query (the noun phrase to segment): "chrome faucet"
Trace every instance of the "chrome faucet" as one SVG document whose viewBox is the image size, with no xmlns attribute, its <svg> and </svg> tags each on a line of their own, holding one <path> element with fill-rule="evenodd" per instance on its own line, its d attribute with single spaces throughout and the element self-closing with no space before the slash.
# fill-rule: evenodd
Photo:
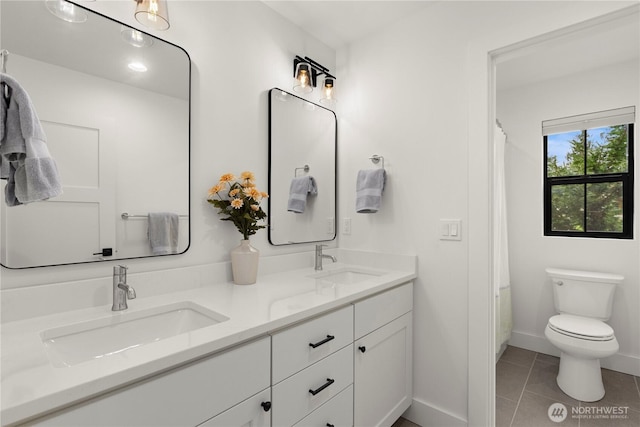
<svg viewBox="0 0 640 427">
<path fill-rule="evenodd" d="M 315 271 L 319 271 L 323 269 L 323 258 L 327 258 L 331 259 L 334 263 L 338 261 L 337 260 L 334 256 L 330 255 L 324 254 L 322 248 L 328 246 L 326 245 L 319 245 L 321 244 L 315 246 Z"/>
<path fill-rule="evenodd" d="M 136 294 L 135 289 L 127 284 L 127 271 L 128 267 L 120 265 L 113 267 L 113 300 L 112 311 L 119 311 L 127 309 L 127 299 L 136 299 Z"/>
</svg>

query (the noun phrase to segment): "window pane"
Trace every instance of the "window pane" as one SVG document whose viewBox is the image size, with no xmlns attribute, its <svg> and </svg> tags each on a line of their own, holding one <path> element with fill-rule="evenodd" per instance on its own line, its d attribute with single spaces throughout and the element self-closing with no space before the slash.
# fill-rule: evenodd
<svg viewBox="0 0 640 427">
<path fill-rule="evenodd" d="M 569 185 L 553 185 L 551 189 L 551 229 L 554 231 L 584 231 L 584 184 L 571 184 Z"/>
<path fill-rule="evenodd" d="M 609 183 L 596 183 L 587 185 L 587 230 L 591 232 L 623 232 L 623 211 L 622 207 L 623 201 L 623 187 L 622 182 L 613 182 Z"/>
<path fill-rule="evenodd" d="M 547 176 L 551 177 L 584 175 L 584 133 L 580 131 L 573 131 L 571 132 L 547 135 Z"/>
<path fill-rule="evenodd" d="M 627 125 L 620 125 L 618 126 L 604 127 L 591 129 L 587 130 L 587 173 L 591 174 L 614 173 L 627 172 L 628 166 L 628 150 Z"/>
</svg>

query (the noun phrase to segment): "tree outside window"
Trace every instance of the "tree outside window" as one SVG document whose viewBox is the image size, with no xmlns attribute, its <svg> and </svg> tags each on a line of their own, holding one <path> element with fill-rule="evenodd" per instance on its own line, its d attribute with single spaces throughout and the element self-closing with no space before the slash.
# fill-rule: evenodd
<svg viewBox="0 0 640 427">
<path fill-rule="evenodd" d="M 633 124 L 608 126 L 547 135 L 544 138 L 545 148 L 545 235 L 556 235 L 586 237 L 599 237 L 632 238 L 633 200 Z"/>
</svg>

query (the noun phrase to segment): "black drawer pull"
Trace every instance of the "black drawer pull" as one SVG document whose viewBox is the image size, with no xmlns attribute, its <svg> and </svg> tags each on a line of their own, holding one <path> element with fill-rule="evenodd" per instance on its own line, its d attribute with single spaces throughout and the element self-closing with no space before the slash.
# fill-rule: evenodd
<svg viewBox="0 0 640 427">
<path fill-rule="evenodd" d="M 327 336 L 327 337 L 321 341 L 320 341 L 316 343 L 309 343 L 309 346 L 313 348 L 316 348 L 336 338 L 334 337 L 336 336 L 328 335 Z"/>
<path fill-rule="evenodd" d="M 359 346 L 358 349 L 363 353 L 365 353 L 366 349 L 366 347 L 364 346 Z"/>
<path fill-rule="evenodd" d="M 335 427 L 333 424 L 328 423 L 327 422 L 326 427 Z"/>
<path fill-rule="evenodd" d="M 315 390 L 310 389 L 309 392 L 310 393 L 315 396 L 316 395 L 329 386 L 335 382 L 335 380 L 333 379 L 327 378 L 327 382 L 317 389 Z"/>
<path fill-rule="evenodd" d="M 264 411 L 267 412 L 270 410 L 272 405 L 270 401 L 265 401 L 267 402 L 262 402 L 261 405 Z"/>
</svg>

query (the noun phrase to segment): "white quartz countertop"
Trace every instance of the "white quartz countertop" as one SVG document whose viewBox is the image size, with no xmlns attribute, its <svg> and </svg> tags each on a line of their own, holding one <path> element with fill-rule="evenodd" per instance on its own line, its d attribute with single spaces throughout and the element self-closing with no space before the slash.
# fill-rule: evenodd
<svg viewBox="0 0 640 427">
<path fill-rule="evenodd" d="M 337 263 L 325 266 L 324 273 L 342 269 L 363 269 L 381 274 L 356 283 L 334 284 L 316 280 L 313 267 L 261 276 L 256 284 L 242 286 L 229 283 L 215 283 L 184 291 L 148 297 L 141 295 L 130 301 L 127 312 L 113 312 L 110 305 L 88 308 L 2 324 L 1 375 L 1 409 L 0 418 L 3 426 L 18 423 L 86 399 L 252 339 L 311 317 L 356 301 L 414 279 L 416 275 L 415 269 L 403 271 L 354 266 Z M 57 367 L 50 361 L 41 334 L 50 329 L 107 317 L 116 318 L 124 314 L 184 301 L 190 301 L 229 318 L 227 321 L 133 348 L 118 353 L 69 366 Z M 130 279 L 129 284 L 135 287 L 135 283 Z"/>
</svg>

